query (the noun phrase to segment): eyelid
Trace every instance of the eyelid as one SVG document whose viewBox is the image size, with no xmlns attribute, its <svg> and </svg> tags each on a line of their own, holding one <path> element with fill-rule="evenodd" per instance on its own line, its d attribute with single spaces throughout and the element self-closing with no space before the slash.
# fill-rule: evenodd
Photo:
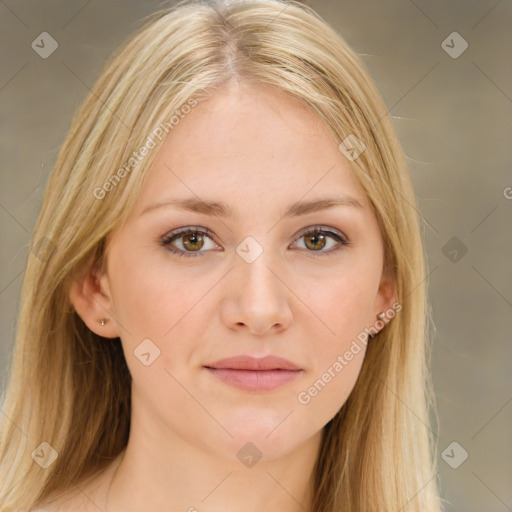
<svg viewBox="0 0 512 512">
<path fill-rule="evenodd" d="M 167 247 L 171 246 L 171 242 L 175 239 L 181 238 L 180 236 L 190 233 L 199 233 L 208 237 L 218 246 L 219 244 L 215 241 L 215 237 L 213 233 L 209 228 L 191 225 L 175 229 L 167 233 L 159 239 L 162 246 Z M 185 254 L 192 257 L 199 256 L 203 256 L 207 251 L 185 251 L 173 246 L 173 249 L 167 249 L 172 253 L 182 256 Z"/>
<path fill-rule="evenodd" d="M 302 229 L 296 236 L 295 241 L 299 239 L 306 234 L 313 232 L 321 232 L 334 235 L 338 237 L 342 240 L 345 245 L 351 245 L 352 243 L 345 234 L 331 227 L 323 225 L 314 225 Z"/>
<path fill-rule="evenodd" d="M 338 251 L 344 247 L 354 245 L 345 234 L 331 227 L 323 225 L 313 225 L 304 228 L 298 232 L 293 241 L 292 244 L 299 240 L 307 234 L 316 232 L 320 233 L 324 233 L 328 236 L 335 239 L 339 245 L 336 249 L 327 251 L 305 251 L 314 257 L 321 257 Z M 172 230 L 160 238 L 160 242 L 164 247 L 168 247 L 174 239 L 180 238 L 180 235 L 191 233 L 199 233 L 208 237 L 217 245 L 220 246 L 215 240 L 215 236 L 211 230 L 205 227 L 191 225 Z M 182 256 L 191 257 L 201 256 L 210 251 L 185 251 L 173 246 L 173 249 L 167 249 L 172 253 Z"/>
<path fill-rule="evenodd" d="M 317 251 L 310 251 L 301 249 L 301 252 L 306 252 L 307 257 L 322 258 L 335 254 L 348 247 L 353 245 L 353 242 L 349 240 L 347 236 L 334 228 L 322 225 L 314 225 L 305 228 L 300 231 L 296 237 L 293 243 L 295 243 L 307 234 L 312 233 L 322 233 L 327 234 L 327 236 L 336 240 L 338 244 L 337 247 L 324 251 L 321 250 Z"/>
<path fill-rule="evenodd" d="M 164 239 L 168 239 L 177 237 L 182 234 L 185 234 L 191 232 L 200 232 L 205 234 L 209 236 L 212 240 L 216 237 L 210 229 L 205 227 L 191 225 L 180 228 L 175 229 L 170 231 L 161 238 Z"/>
</svg>

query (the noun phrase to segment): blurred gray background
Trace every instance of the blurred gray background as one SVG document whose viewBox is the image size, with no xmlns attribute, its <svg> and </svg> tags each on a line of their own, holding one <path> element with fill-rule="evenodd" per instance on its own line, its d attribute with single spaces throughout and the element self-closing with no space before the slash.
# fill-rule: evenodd
<svg viewBox="0 0 512 512">
<path fill-rule="evenodd" d="M 370 0 L 313 0 L 306 2 L 341 33 L 366 64 L 389 109 L 407 155 L 410 171 L 425 222 L 424 230 L 429 266 L 428 280 L 436 330 L 431 361 L 440 423 L 438 442 L 442 497 L 449 502 L 445 510 L 465 512 L 512 511 L 512 267 L 510 257 L 512 246 L 512 72 L 510 51 L 512 47 L 512 1 Z M 126 37 L 142 24 L 142 17 L 171 4 L 153 0 L 72 0 L 0 0 L 1 74 L 0 81 L 1 143 L 0 204 L 0 370 L 4 376 L 13 344 L 20 289 L 29 238 L 40 207 L 45 184 L 74 113 L 97 78 L 106 58 Z M 48 32 L 58 43 L 58 49 L 44 60 L 30 45 L 43 32 Z"/>
</svg>

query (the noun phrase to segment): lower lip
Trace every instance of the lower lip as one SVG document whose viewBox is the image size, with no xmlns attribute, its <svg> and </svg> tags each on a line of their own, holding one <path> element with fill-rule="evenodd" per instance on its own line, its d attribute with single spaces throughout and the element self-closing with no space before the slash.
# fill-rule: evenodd
<svg viewBox="0 0 512 512">
<path fill-rule="evenodd" d="M 288 370 L 249 370 L 206 368 L 211 373 L 227 384 L 240 389 L 251 391 L 270 391 L 282 386 L 292 381 L 302 374 L 304 370 L 296 370 L 292 371 Z"/>
</svg>

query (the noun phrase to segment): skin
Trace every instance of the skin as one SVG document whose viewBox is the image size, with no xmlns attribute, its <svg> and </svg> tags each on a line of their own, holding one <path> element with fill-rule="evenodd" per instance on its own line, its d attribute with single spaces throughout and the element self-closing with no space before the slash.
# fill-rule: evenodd
<svg viewBox="0 0 512 512">
<path fill-rule="evenodd" d="M 86 483 L 73 504 L 86 510 L 110 512 L 158 511 L 266 512 L 310 510 L 311 476 L 319 449 L 322 430 L 344 404 L 356 382 L 365 354 L 366 344 L 307 406 L 298 402 L 298 394 L 308 389 L 351 345 L 361 331 L 375 324 L 377 314 L 390 308 L 395 300 L 395 285 L 383 275 L 383 242 L 379 228 L 363 189 L 351 171 L 349 163 L 319 117 L 302 102 L 284 93 L 243 82 L 231 82 L 200 103 L 173 129 L 159 150 L 137 203 L 127 222 L 108 238 L 106 272 L 93 268 L 70 288 L 70 298 L 76 310 L 91 330 L 104 337 L 120 337 L 132 379 L 132 425 L 127 448 L 106 471 Z M 210 374 L 203 365 L 241 353 L 260 357 L 271 353 L 289 359 L 304 370 L 296 380 L 272 391 L 250 392 L 231 387 Z M 166 206 L 141 214 L 149 206 L 173 198 L 189 197 L 226 202 L 237 215 L 228 219 Z M 203 256 L 179 257 L 159 242 L 170 231 L 191 226 L 211 229 L 213 236 L 191 241 Z M 342 206 L 283 219 L 285 208 L 292 203 L 348 194 L 360 201 L 362 208 Z M 346 236 L 353 245 L 345 246 L 329 235 L 323 244 L 299 232 L 319 225 Z M 148 337 L 161 353 L 149 366 L 143 365 L 133 352 Z M 250 264 L 235 251 L 251 235 L 264 251 Z M 264 455 L 253 467 L 245 467 L 236 454 L 249 441 Z M 186 251 L 184 235 L 171 246 Z M 102 327 L 98 321 L 104 317 L 110 320 Z"/>
</svg>

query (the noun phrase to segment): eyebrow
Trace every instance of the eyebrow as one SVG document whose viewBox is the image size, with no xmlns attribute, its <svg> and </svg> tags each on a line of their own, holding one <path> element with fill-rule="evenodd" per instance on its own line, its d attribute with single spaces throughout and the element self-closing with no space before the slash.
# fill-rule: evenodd
<svg viewBox="0 0 512 512">
<path fill-rule="evenodd" d="M 143 215 L 158 208 L 169 206 L 197 213 L 228 218 L 233 218 L 236 214 L 231 207 L 224 203 L 216 201 L 202 200 L 195 198 L 176 198 L 153 204 L 144 209 L 141 215 Z M 283 216 L 283 218 L 300 216 L 319 211 L 341 206 L 364 209 L 363 205 L 354 197 L 350 196 L 341 196 L 339 197 L 329 197 L 321 199 L 309 201 L 299 201 L 288 206 Z"/>
</svg>

